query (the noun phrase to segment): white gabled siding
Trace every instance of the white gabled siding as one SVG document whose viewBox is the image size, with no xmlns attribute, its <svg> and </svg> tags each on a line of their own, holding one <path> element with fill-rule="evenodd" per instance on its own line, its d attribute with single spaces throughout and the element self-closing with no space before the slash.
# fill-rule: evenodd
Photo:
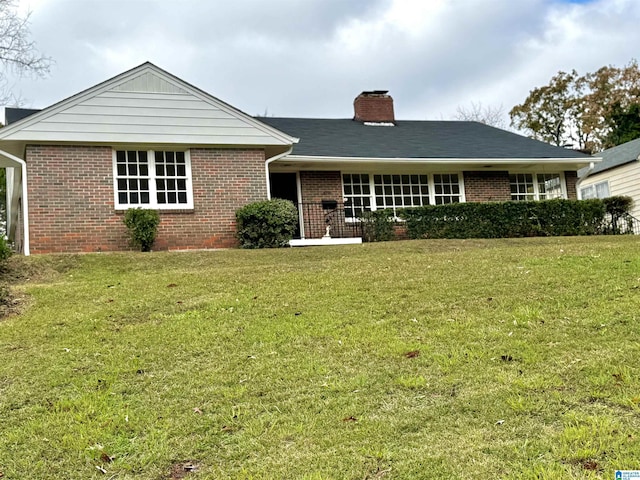
<svg viewBox="0 0 640 480">
<path fill-rule="evenodd" d="M 92 98 L 25 128 L 14 137 L 17 140 L 34 138 L 59 141 L 125 142 L 154 142 L 178 144 L 190 144 L 197 143 L 258 145 L 273 143 L 273 138 L 265 132 L 230 114 L 189 94 L 169 93 L 165 94 L 132 92 L 109 91 Z"/>
<path fill-rule="evenodd" d="M 635 161 L 625 165 L 587 177 L 584 181 L 580 183 L 579 188 L 605 181 L 609 181 L 609 191 L 611 196 L 616 196 L 620 195 L 632 197 L 634 201 L 634 206 L 631 212 L 633 216 L 640 219 L 640 161 Z"/>
<path fill-rule="evenodd" d="M 0 132 L 0 139 L 15 141 L 52 141 L 57 142 L 167 144 L 177 145 L 280 146 L 290 145 L 296 139 L 265 125 L 215 98 L 191 86 L 150 64 L 144 65 L 68 99 Z"/>
<path fill-rule="evenodd" d="M 116 91 L 131 92 L 146 92 L 169 93 L 188 93 L 184 89 L 150 72 L 147 72 L 121 84 L 112 89 Z"/>
</svg>

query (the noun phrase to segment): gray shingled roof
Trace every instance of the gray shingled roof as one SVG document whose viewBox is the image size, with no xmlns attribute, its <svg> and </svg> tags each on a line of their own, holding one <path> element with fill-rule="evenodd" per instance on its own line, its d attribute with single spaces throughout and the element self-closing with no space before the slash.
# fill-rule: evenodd
<svg viewBox="0 0 640 480">
<path fill-rule="evenodd" d="M 39 109 L 29 109 L 19 108 L 5 107 L 5 124 L 8 125 L 16 122 L 42 110 Z"/>
<path fill-rule="evenodd" d="M 475 159 L 482 158 L 495 159 L 584 158 L 589 157 L 582 153 L 548 144 L 476 122 L 454 121 L 397 121 L 394 127 L 368 126 L 350 119 L 318 119 L 255 117 L 260 121 L 299 139 L 299 143 L 294 145 L 293 155 L 366 158 L 446 158 Z M 640 148 L 640 143 L 636 143 L 635 147 L 621 148 L 638 140 L 601 153 L 611 152 L 618 163 L 607 167 L 607 158 L 593 171 L 601 171 L 637 158 Z M 7 123 L 15 122 L 40 110 L 6 108 Z M 635 157 L 624 160 L 631 153 L 636 150 Z"/>
<path fill-rule="evenodd" d="M 454 121 L 397 121 L 396 126 L 370 126 L 348 119 L 314 119 L 259 117 L 258 120 L 301 140 L 293 149 L 293 155 L 315 156 L 377 158 L 461 158 L 472 159 L 485 158 L 492 159 L 585 158 L 589 157 L 579 152 L 551 145 L 476 122 Z"/>
<path fill-rule="evenodd" d="M 614 168 L 631 162 L 637 160 L 640 155 L 640 138 L 603 151 L 593 156 L 602 157 L 602 162 L 597 163 L 594 168 L 590 173 L 590 175 Z M 588 168 L 584 168 L 578 171 L 579 178 L 587 174 Z"/>
</svg>

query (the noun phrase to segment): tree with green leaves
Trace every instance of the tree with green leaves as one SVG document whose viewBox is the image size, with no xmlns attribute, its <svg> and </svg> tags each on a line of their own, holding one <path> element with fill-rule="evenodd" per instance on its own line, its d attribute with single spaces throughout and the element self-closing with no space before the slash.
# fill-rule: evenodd
<svg viewBox="0 0 640 480">
<path fill-rule="evenodd" d="M 624 108 L 619 105 L 615 105 L 611 115 L 612 129 L 607 136 L 605 140 L 605 147 L 609 147 L 619 145 L 635 139 L 640 138 L 640 104 L 633 104 L 628 107 Z"/>
<path fill-rule="evenodd" d="M 571 114 L 577 96 L 576 91 L 576 80 L 579 76 L 575 70 L 569 73 L 560 72 L 552 78 L 549 84 L 532 90 L 523 104 L 515 106 L 510 112 L 511 124 L 516 128 L 527 131 L 532 138 L 561 146 L 568 142 L 572 118 Z"/>
<path fill-rule="evenodd" d="M 636 60 L 623 67 L 605 66 L 592 73 L 580 75 L 574 70 L 568 73 L 560 71 L 553 77 L 547 85 L 533 89 L 522 104 L 514 106 L 510 112 L 511 126 L 526 132 L 533 138 L 561 146 L 568 146 L 585 151 L 594 152 L 628 141 L 639 136 L 636 126 L 640 123 L 640 119 L 637 115 L 640 107 L 640 70 Z"/>
</svg>

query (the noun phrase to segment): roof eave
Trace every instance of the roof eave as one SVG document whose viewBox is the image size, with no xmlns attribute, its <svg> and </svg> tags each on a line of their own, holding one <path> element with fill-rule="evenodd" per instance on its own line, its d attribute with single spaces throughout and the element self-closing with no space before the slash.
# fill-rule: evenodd
<svg viewBox="0 0 640 480">
<path fill-rule="evenodd" d="M 428 158 L 374 157 L 348 157 L 326 156 L 315 156 L 297 155 L 293 154 L 279 160 L 280 162 L 291 161 L 299 161 L 307 163 L 400 163 L 453 165 L 457 164 L 498 165 L 521 164 L 564 164 L 574 166 L 578 168 L 602 161 L 602 158 L 586 157 L 582 158 L 578 157 L 570 158 L 563 157 L 553 158 L 436 158 L 438 157 Z"/>
<path fill-rule="evenodd" d="M 591 176 L 606 172 L 615 169 L 619 167 L 625 166 L 635 162 L 640 162 L 640 156 L 637 158 L 632 158 L 626 161 L 625 161 L 608 166 L 600 165 L 600 166 L 604 168 L 597 170 L 592 171 L 594 172 L 590 172 L 589 176 Z"/>
</svg>

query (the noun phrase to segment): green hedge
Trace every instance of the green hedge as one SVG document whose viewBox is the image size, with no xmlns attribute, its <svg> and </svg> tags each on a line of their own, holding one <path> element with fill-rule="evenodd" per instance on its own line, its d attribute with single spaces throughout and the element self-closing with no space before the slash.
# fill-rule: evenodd
<svg viewBox="0 0 640 480">
<path fill-rule="evenodd" d="M 393 240 L 395 237 L 395 232 L 394 228 L 395 222 L 392 210 L 380 210 L 376 211 L 364 211 L 359 215 L 360 225 L 362 229 L 362 234 L 364 242 L 376 242 Z"/>
<path fill-rule="evenodd" d="M 555 200 L 524 202 L 461 203 L 413 208 L 399 212 L 401 218 L 406 220 L 407 231 L 409 238 L 497 238 L 543 236 L 582 235 L 591 235 L 600 233 L 605 215 L 605 207 L 603 201 L 596 199 L 584 201 L 556 199 Z"/>
<path fill-rule="evenodd" d="M 271 248 L 288 246 L 288 242 L 292 239 L 298 225 L 298 212 L 294 204 L 290 200 L 275 199 L 271 200 L 255 202 L 247 205 L 236 211 L 237 235 L 241 248 Z"/>
</svg>

